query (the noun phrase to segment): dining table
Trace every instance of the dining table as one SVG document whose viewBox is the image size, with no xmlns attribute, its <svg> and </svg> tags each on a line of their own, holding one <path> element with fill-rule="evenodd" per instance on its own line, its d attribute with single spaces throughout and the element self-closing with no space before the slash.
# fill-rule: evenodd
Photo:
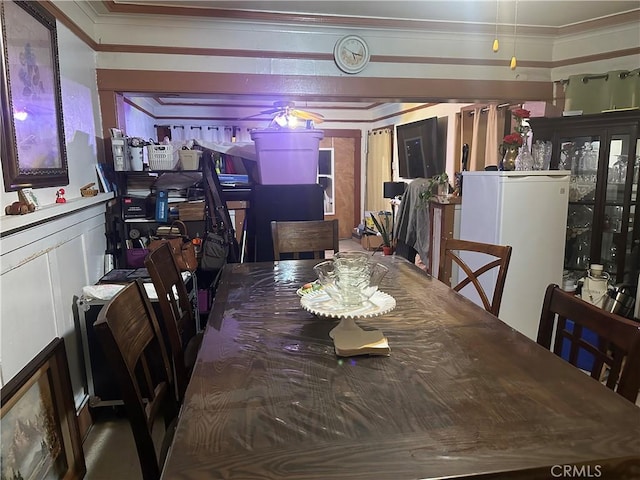
<svg viewBox="0 0 640 480">
<path fill-rule="evenodd" d="M 300 286 L 315 279 L 313 267 L 319 260 L 289 260 L 272 262 L 229 264 L 224 267 L 201 346 L 180 413 L 178 425 L 161 475 L 164 480 L 184 479 L 383 480 L 473 478 L 528 479 L 569 478 L 640 479 L 640 408 L 525 336 L 400 256 L 371 256 L 389 268 L 378 289 L 396 299 L 396 308 L 382 315 L 355 319 L 360 329 L 380 329 L 388 340 L 390 354 L 339 357 L 329 334 L 340 319 L 315 315 L 301 307 Z"/>
</svg>

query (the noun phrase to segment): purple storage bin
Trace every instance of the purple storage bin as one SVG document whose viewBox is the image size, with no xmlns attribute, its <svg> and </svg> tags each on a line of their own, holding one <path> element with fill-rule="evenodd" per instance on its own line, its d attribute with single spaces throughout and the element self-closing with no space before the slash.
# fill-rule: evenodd
<svg viewBox="0 0 640 480">
<path fill-rule="evenodd" d="M 204 314 L 209 312 L 209 289 L 198 289 L 198 305 L 200 314 Z"/>
<path fill-rule="evenodd" d="M 296 130 L 278 129 L 271 130 L 257 130 L 250 132 L 255 144 L 260 185 L 317 184 L 317 179 L 319 143 L 324 136 L 323 130 L 307 129 Z"/>
<path fill-rule="evenodd" d="M 144 268 L 144 261 L 149 252 L 149 250 L 145 248 L 132 248 L 126 250 L 126 256 L 127 264 L 129 268 Z"/>
</svg>

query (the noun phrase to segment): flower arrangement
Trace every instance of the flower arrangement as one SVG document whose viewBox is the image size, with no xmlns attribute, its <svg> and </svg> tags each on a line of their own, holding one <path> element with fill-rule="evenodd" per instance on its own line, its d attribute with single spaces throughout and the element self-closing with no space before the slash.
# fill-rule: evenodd
<svg viewBox="0 0 640 480">
<path fill-rule="evenodd" d="M 523 108 L 519 108 L 512 111 L 512 116 L 514 117 L 516 124 L 514 130 L 521 135 L 525 136 L 528 132 L 530 128 L 528 122 L 528 120 L 531 112 Z"/>
<path fill-rule="evenodd" d="M 512 111 L 512 115 L 517 119 L 528 119 L 530 115 L 530 111 L 525 109 L 520 108 Z"/>
<path fill-rule="evenodd" d="M 507 148 L 511 146 L 515 146 L 520 147 L 523 143 L 523 139 L 520 133 L 514 132 L 513 132 L 509 134 L 505 136 L 504 136 L 502 144 L 504 148 Z"/>
</svg>

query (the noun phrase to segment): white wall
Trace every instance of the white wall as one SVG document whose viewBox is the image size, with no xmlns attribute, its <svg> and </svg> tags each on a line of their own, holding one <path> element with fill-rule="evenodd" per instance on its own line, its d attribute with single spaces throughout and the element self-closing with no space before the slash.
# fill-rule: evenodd
<svg viewBox="0 0 640 480">
<path fill-rule="evenodd" d="M 55 203 L 57 187 L 35 189 L 37 200 L 46 207 L 40 211 L 20 218 L 1 216 L 0 261 L 0 377 L 3 385 L 56 336 L 64 337 L 69 358 L 72 381 L 77 407 L 83 398 L 83 376 L 79 340 L 74 323 L 73 308 L 73 297 L 80 294 L 83 286 L 95 283 L 102 274 L 105 246 L 105 203 L 93 204 L 80 196 L 80 187 L 97 180 L 95 165 L 97 161 L 97 136 L 102 130 L 96 81 L 95 53 L 59 22 L 57 28 L 65 136 L 69 171 L 69 185 L 64 186 L 68 203 L 63 206 Z M 17 233 L 7 233 L 16 222 L 29 223 L 31 218 L 46 218 L 50 220 L 38 225 L 27 225 Z M 18 199 L 16 192 L 7 192 L 2 189 L 2 208 Z"/>
</svg>

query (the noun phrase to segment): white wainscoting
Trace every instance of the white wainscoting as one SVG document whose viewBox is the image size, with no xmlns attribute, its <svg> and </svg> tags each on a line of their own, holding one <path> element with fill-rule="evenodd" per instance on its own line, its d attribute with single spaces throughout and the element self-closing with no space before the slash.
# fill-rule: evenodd
<svg viewBox="0 0 640 480">
<path fill-rule="evenodd" d="M 13 219 L 1 217 L 3 235 L 0 239 L 0 372 L 3 385 L 14 376 L 43 348 L 56 336 L 64 338 L 67 351 L 76 407 L 80 407 L 86 397 L 84 389 L 84 367 L 79 327 L 74 324 L 74 298 L 80 295 L 83 286 L 95 283 L 103 274 L 103 259 L 106 246 L 105 227 L 105 201 L 112 197 L 111 193 L 107 198 L 98 201 L 78 203 L 75 209 L 67 210 L 62 214 L 40 219 L 37 224 L 26 224 L 16 231 L 6 228 Z M 25 214 L 23 221 L 29 220 Z"/>
</svg>

